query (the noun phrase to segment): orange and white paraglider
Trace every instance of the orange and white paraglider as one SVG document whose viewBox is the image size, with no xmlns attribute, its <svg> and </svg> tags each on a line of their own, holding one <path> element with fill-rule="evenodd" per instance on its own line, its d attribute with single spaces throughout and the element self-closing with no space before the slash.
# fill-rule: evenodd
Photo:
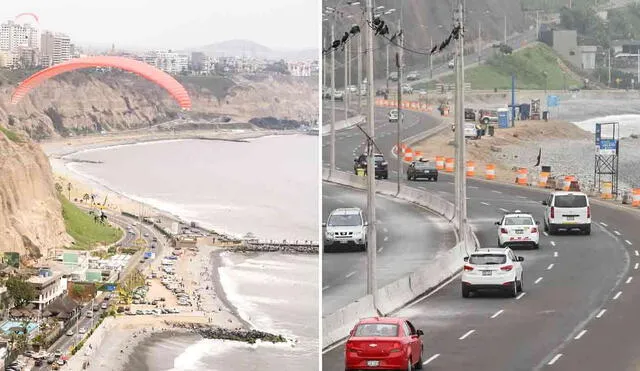
<svg viewBox="0 0 640 371">
<path fill-rule="evenodd" d="M 29 12 L 25 12 L 17 15 L 14 19 L 14 21 L 17 21 L 19 18 L 24 17 L 30 17 L 34 19 L 35 19 L 36 23 L 40 24 L 39 23 L 39 18 L 37 15 L 37 14 Z"/>
<path fill-rule="evenodd" d="M 191 100 L 185 88 L 176 80 L 168 74 L 146 63 L 127 58 L 115 56 L 93 56 L 95 57 L 76 58 L 69 61 L 58 64 L 35 73 L 20 83 L 11 96 L 11 104 L 16 104 L 34 88 L 48 79 L 63 73 L 79 69 L 98 67 L 112 67 L 117 68 L 131 72 L 143 77 L 161 86 L 170 93 L 182 108 L 186 110 L 191 108 Z"/>
</svg>

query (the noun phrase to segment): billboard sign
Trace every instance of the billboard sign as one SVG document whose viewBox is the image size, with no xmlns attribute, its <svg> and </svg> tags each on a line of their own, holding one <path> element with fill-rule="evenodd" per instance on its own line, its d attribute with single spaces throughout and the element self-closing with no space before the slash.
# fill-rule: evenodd
<svg viewBox="0 0 640 371">
<path fill-rule="evenodd" d="M 596 122 L 595 131 L 595 143 L 597 148 L 601 147 L 600 146 L 601 136 L 601 124 L 597 123 Z"/>
<path fill-rule="evenodd" d="M 601 155 L 614 155 L 616 154 L 617 142 L 615 139 L 600 139 L 600 142 L 598 148 L 598 153 Z"/>
<path fill-rule="evenodd" d="M 547 106 L 550 107 L 555 107 L 559 106 L 559 97 L 556 95 L 551 95 L 547 96 Z"/>
<path fill-rule="evenodd" d="M 114 284 L 106 284 L 103 286 L 103 290 L 106 291 L 111 292 L 115 291 L 116 287 L 116 285 Z"/>
</svg>

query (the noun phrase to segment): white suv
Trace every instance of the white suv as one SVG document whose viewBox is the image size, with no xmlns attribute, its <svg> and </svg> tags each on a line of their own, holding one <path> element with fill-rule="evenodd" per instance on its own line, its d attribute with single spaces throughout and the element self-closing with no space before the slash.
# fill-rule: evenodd
<svg viewBox="0 0 640 371">
<path fill-rule="evenodd" d="M 587 194 L 580 192 L 574 192 L 560 191 L 550 194 L 548 198 L 541 203 L 545 206 L 544 229 L 550 234 L 555 234 L 560 229 L 564 229 L 568 231 L 572 229 L 579 229 L 588 236 L 591 232 L 591 213 L 589 200 Z"/>
<path fill-rule="evenodd" d="M 332 211 L 329 216 L 327 222 L 322 225 L 326 228 L 325 232 L 324 245 L 325 249 L 334 245 L 345 246 L 355 245 L 366 251 L 367 246 L 366 234 L 367 232 L 367 223 L 364 219 L 362 210 L 358 208 L 340 208 Z"/>
<path fill-rule="evenodd" d="M 529 246 L 538 249 L 540 240 L 538 224 L 530 214 L 522 213 L 518 210 L 513 213 L 505 214 L 501 220 L 495 223 L 498 227 L 498 247 L 515 246 Z"/>
<path fill-rule="evenodd" d="M 516 256 L 510 248 L 482 248 L 471 253 L 469 257 L 464 258 L 465 263 L 462 272 L 461 281 L 462 297 L 467 298 L 474 292 L 478 290 L 491 289 L 503 290 L 513 297 L 523 290 L 523 270 L 521 262 L 525 259 L 522 257 Z"/>
</svg>

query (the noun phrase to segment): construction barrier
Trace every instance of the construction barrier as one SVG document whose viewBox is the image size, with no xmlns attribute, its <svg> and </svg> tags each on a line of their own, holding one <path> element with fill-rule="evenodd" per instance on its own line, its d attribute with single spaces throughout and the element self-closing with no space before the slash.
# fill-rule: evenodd
<svg viewBox="0 0 640 371">
<path fill-rule="evenodd" d="M 471 177 L 475 176 L 475 162 L 473 161 L 467 161 L 466 168 L 466 175 L 467 177 Z"/>
<path fill-rule="evenodd" d="M 546 188 L 547 183 L 550 173 L 548 172 L 540 172 L 539 178 L 538 181 L 538 186 L 542 188 Z"/>
<path fill-rule="evenodd" d="M 493 164 L 487 164 L 486 167 L 486 173 L 485 178 L 488 180 L 495 180 L 496 175 L 495 170 L 495 165 Z"/>
<path fill-rule="evenodd" d="M 520 168 L 517 170 L 517 174 L 516 181 L 518 185 L 527 185 L 528 171 L 528 169 L 526 168 Z"/>
<path fill-rule="evenodd" d="M 576 180 L 574 176 L 565 176 L 562 189 L 565 191 L 569 191 L 571 188 L 571 182 Z"/>
<path fill-rule="evenodd" d="M 445 163 L 445 172 L 453 172 L 455 164 L 454 163 L 455 159 L 453 158 L 446 158 Z"/>
<path fill-rule="evenodd" d="M 404 153 L 404 161 L 408 162 L 412 162 L 414 158 L 414 156 L 413 152 L 411 148 L 407 148 Z"/>
<path fill-rule="evenodd" d="M 602 187 L 601 198 L 604 199 L 611 199 L 613 198 L 612 191 L 612 182 L 603 182 Z"/>
<path fill-rule="evenodd" d="M 357 168 L 356 170 L 357 176 L 359 176 L 364 177 L 365 175 L 365 169 L 363 168 Z"/>
<path fill-rule="evenodd" d="M 633 194 L 632 199 L 632 207 L 640 207 L 640 188 L 636 188 L 632 190 Z"/>
<path fill-rule="evenodd" d="M 415 151 L 414 156 L 415 159 L 417 160 L 421 160 L 423 156 L 423 155 L 422 151 Z"/>
<path fill-rule="evenodd" d="M 436 169 L 439 170 L 444 170 L 445 166 L 445 157 L 443 156 L 436 156 L 435 159 L 436 165 Z"/>
</svg>

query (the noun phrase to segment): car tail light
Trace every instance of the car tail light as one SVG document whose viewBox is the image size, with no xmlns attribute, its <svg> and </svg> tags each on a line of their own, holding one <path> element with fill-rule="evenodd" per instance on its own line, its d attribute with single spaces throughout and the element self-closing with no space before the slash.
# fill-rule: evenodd
<svg viewBox="0 0 640 371">
<path fill-rule="evenodd" d="M 554 219 L 552 218 L 556 217 L 553 215 L 555 215 L 554 210 L 555 212 L 554 207 L 551 207 L 550 212 L 550 218 Z"/>
<path fill-rule="evenodd" d="M 468 265 L 464 265 L 464 270 L 467 271 L 472 271 L 474 268 Z"/>
<path fill-rule="evenodd" d="M 358 349 L 353 346 L 354 345 L 348 342 L 346 345 L 346 349 L 347 353 L 351 352 L 354 353 L 358 352 Z"/>
<path fill-rule="evenodd" d="M 591 218 L 590 207 L 589 205 L 587 208 L 587 218 Z"/>
<path fill-rule="evenodd" d="M 531 233 L 537 233 L 538 231 L 539 230 L 535 227 L 534 226 L 531 230 Z"/>
<path fill-rule="evenodd" d="M 513 269 L 513 265 L 509 265 L 499 268 L 504 271 L 511 271 Z"/>
<path fill-rule="evenodd" d="M 394 343 L 392 347 L 389 352 L 390 353 L 394 353 L 401 352 L 401 343 L 396 343 L 398 342 Z"/>
<path fill-rule="evenodd" d="M 508 232 L 506 228 L 501 228 L 500 231 L 502 234 L 508 234 Z"/>
</svg>

